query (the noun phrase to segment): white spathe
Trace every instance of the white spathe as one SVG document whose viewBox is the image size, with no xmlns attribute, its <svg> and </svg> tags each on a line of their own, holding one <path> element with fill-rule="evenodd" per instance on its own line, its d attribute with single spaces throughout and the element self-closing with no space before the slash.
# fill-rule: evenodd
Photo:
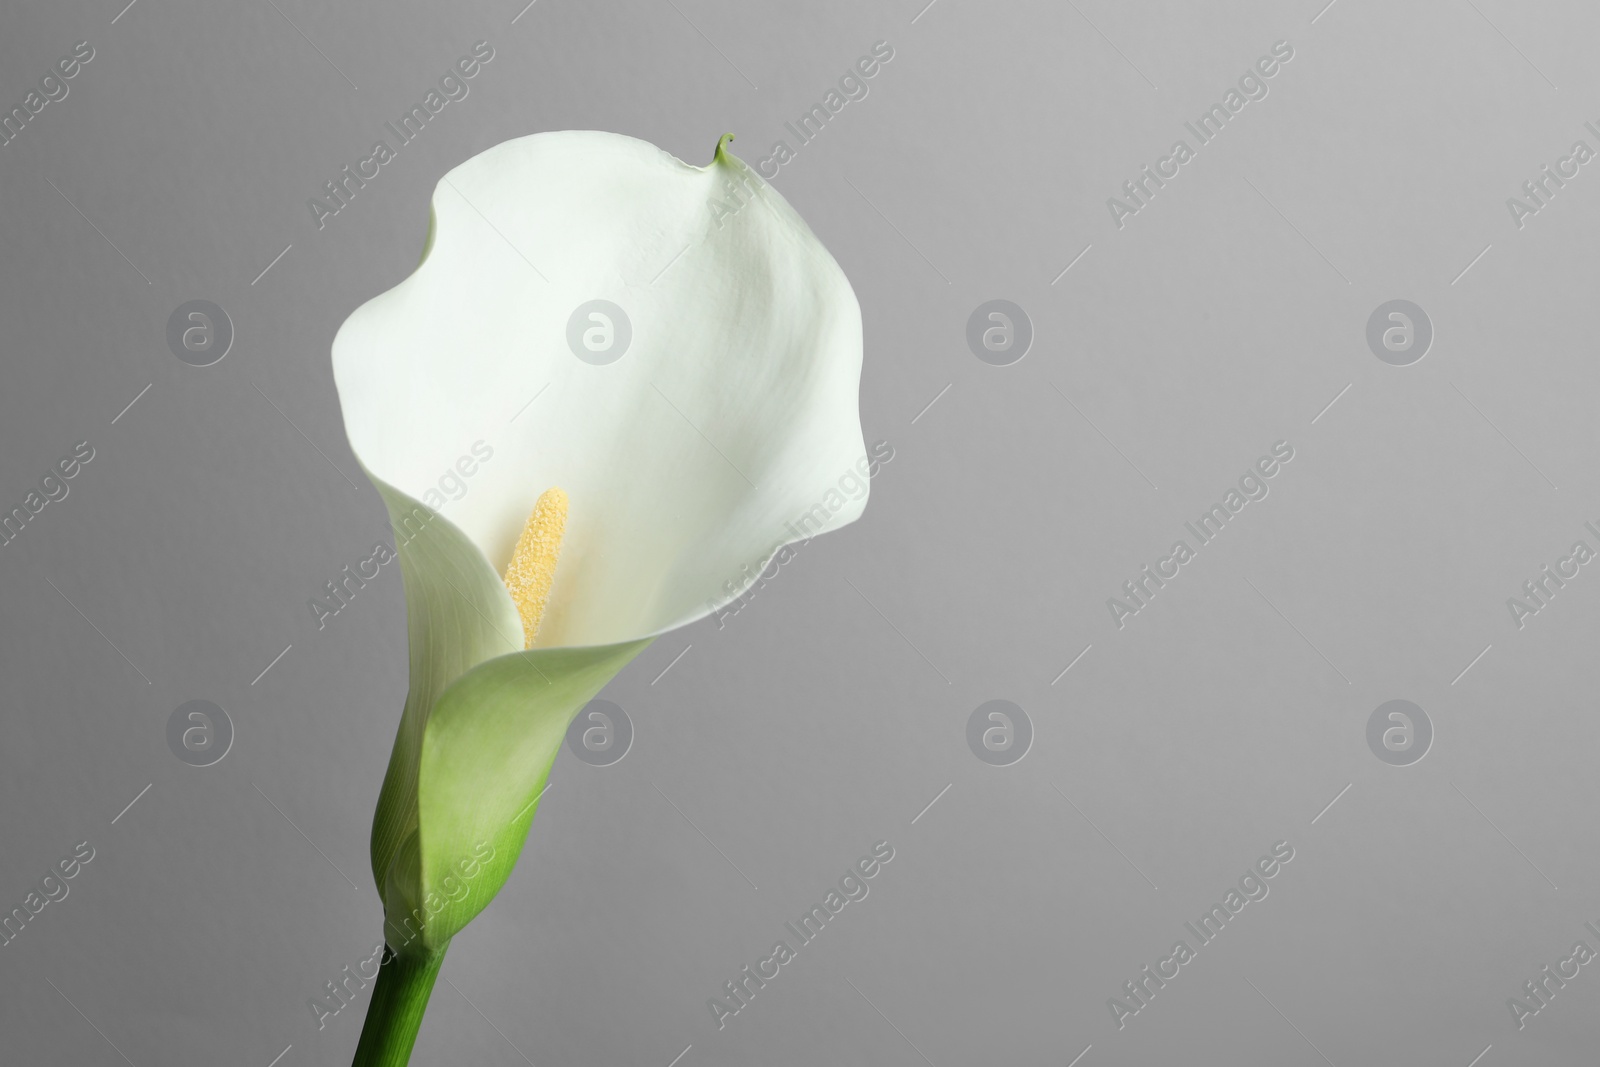
<svg viewBox="0 0 1600 1067">
<path fill-rule="evenodd" d="M 498 576 L 539 493 L 554 485 L 567 490 L 571 504 L 560 559 L 537 648 L 609 645 L 651 636 L 696 620 L 738 596 L 781 545 L 856 520 L 867 500 L 839 493 L 839 482 L 865 453 L 857 408 L 863 341 L 859 307 L 843 271 L 787 201 L 721 144 L 708 167 L 692 167 L 644 141 L 610 133 L 573 131 L 526 136 L 491 148 L 449 172 L 434 191 L 432 243 L 416 273 L 354 312 L 332 343 L 333 367 L 352 450 L 374 479 L 420 502 L 480 439 L 494 450 L 447 514 Z M 623 308 L 632 336 L 622 357 L 605 366 L 582 361 L 568 345 L 569 321 L 579 307 L 599 298 Z M 484 605 L 497 620 L 516 616 L 504 591 L 504 604 Z M 481 583 L 473 597 L 495 595 Z"/>
<path fill-rule="evenodd" d="M 432 958 L 493 898 L 513 870 L 572 718 L 657 634 L 700 618 L 741 594 L 781 545 L 853 521 L 867 503 L 858 402 L 862 341 L 859 305 L 838 265 L 784 199 L 720 145 L 710 166 L 694 168 L 641 141 L 602 132 L 533 135 L 497 146 L 450 171 L 436 189 L 429 245 L 415 273 L 350 316 L 333 342 L 333 366 L 349 440 L 389 510 L 405 582 L 410 686 L 372 825 L 371 868 L 385 907 L 385 935 L 394 950 Z M 500 578 L 535 500 L 552 485 L 565 489 L 571 503 L 551 594 L 534 649 L 526 649 L 517 609 Z M 632 335 L 620 358 L 601 366 L 579 358 L 567 340 L 575 312 L 598 299 L 622 308 L 609 325 Z M 480 464 L 444 518 L 435 489 L 462 461 Z M 579 328 L 602 332 L 605 322 L 579 317 Z"/>
</svg>

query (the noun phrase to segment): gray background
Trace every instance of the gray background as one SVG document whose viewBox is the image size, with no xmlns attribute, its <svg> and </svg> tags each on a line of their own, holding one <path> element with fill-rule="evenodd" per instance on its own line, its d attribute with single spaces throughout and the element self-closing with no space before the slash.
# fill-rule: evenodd
<svg viewBox="0 0 1600 1067">
<path fill-rule="evenodd" d="M 743 3 L 403 2 L 11 2 L 0 16 L 0 105 L 9 108 L 83 38 L 97 55 L 0 156 L 0 504 L 9 509 L 80 439 L 97 456 L 0 556 L 0 906 L 16 907 L 50 864 L 87 839 L 97 856 L 0 957 L 0 1060 L 31 1064 L 346 1064 L 366 999 L 318 1027 L 306 1001 L 379 938 L 367 832 L 405 688 L 402 588 L 390 569 L 319 633 L 306 601 L 388 535 L 383 509 L 347 451 L 329 369 L 328 343 L 344 316 L 416 263 L 432 186 L 447 168 L 503 139 L 544 129 L 615 129 L 702 164 L 725 129 L 752 163 L 878 39 L 896 56 L 775 180 L 853 279 L 866 319 L 863 426 L 895 446 L 862 523 L 811 544 L 735 617 L 663 636 L 606 690 L 637 730 L 627 758 L 600 769 L 562 752 L 518 873 L 452 947 L 417 1046 L 417 1064 L 1135 1064 L 1569 1064 L 1594 1059 L 1600 979 L 1589 966 L 1519 1033 L 1505 1002 L 1600 920 L 1594 702 L 1600 578 L 1588 567 L 1519 631 L 1504 602 L 1600 519 L 1593 315 L 1600 180 L 1588 167 L 1519 230 L 1504 202 L 1600 118 L 1599 12 L 1578 2 L 1296 3 Z M 705 1004 L 877 840 L 897 850 L 870 890 L 719 1033 Z M 320 233 L 305 203 L 480 38 L 497 52 L 470 88 Z M 1280 438 L 1296 449 L 1270 490 L 1120 631 L 1104 604 Z M 1119 231 L 1104 203 L 1281 39 L 1296 55 L 1227 129 Z M 1216 941 L 1119 1031 L 1106 1004 L 1279 839 L 1297 854 Z M 225 307 L 238 335 L 224 361 L 194 369 L 166 348 L 167 315 L 197 297 Z M 197 770 L 168 751 L 166 719 L 191 698 L 220 703 L 238 732 L 223 762 Z M 1037 336 L 1021 363 L 992 368 L 966 348 L 966 318 L 993 297 L 1026 308 Z M 1425 360 L 1392 368 L 1366 348 L 1367 315 L 1395 297 L 1421 304 L 1437 334 Z M 1393 768 L 1367 748 L 1367 716 L 1394 697 L 1419 703 L 1437 732 L 1427 759 Z M 1018 702 L 1037 733 L 1024 761 L 994 768 L 967 749 L 967 716 L 991 698 Z"/>
</svg>

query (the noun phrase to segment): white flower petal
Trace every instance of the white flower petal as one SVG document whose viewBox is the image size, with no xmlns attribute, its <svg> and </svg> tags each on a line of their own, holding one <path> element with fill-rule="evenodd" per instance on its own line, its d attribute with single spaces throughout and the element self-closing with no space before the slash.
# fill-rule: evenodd
<svg viewBox="0 0 1600 1067">
<path fill-rule="evenodd" d="M 450 171 L 435 190 L 432 246 L 415 274 L 352 314 L 333 344 L 334 369 L 352 448 L 373 476 L 424 502 L 478 440 L 494 449 L 447 515 L 500 571 L 539 492 L 559 484 L 572 500 L 560 563 L 538 646 L 605 645 L 656 634 L 694 620 L 738 596 L 781 545 L 855 520 L 868 495 L 858 405 L 862 339 L 859 307 L 843 272 L 793 209 L 752 170 L 720 148 L 712 165 L 695 168 L 640 140 L 595 131 L 531 135 L 493 148 Z M 608 300 L 624 310 L 632 335 L 623 356 L 605 366 L 580 360 L 567 343 L 573 311 L 593 300 Z"/>
<path fill-rule="evenodd" d="M 410 687 L 375 819 L 371 843 L 373 867 L 381 895 L 388 899 L 387 885 L 394 858 L 406 836 L 418 828 L 417 784 L 424 734 L 435 705 L 449 686 L 481 663 L 519 651 L 523 645 L 520 619 L 503 584 L 461 532 L 435 513 L 381 481 L 375 480 L 395 533 L 406 593 Z"/>
</svg>

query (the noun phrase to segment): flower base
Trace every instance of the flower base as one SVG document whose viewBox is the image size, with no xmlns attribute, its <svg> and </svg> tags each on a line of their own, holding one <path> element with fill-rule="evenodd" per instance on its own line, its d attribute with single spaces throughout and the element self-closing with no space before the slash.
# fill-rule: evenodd
<svg viewBox="0 0 1600 1067">
<path fill-rule="evenodd" d="M 374 990 L 352 1067 L 406 1067 L 445 954 L 442 949 L 433 955 L 395 954 L 387 950 Z"/>
</svg>

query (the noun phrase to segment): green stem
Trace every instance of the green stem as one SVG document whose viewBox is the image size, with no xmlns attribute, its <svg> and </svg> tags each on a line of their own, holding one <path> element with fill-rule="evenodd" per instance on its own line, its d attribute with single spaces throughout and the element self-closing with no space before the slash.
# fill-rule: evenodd
<svg viewBox="0 0 1600 1067">
<path fill-rule="evenodd" d="M 374 988 L 366 1019 L 352 1067 L 407 1067 L 430 996 L 444 958 L 445 951 L 442 947 L 436 954 L 395 954 L 387 950 Z"/>
</svg>

